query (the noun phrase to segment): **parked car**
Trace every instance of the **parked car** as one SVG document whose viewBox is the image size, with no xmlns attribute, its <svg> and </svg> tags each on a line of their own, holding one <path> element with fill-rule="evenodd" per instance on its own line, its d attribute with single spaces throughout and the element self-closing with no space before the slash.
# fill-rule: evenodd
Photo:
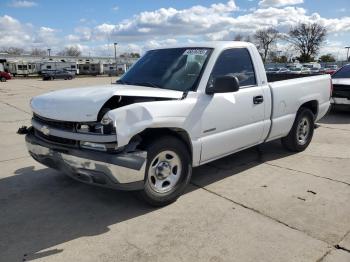
<svg viewBox="0 0 350 262">
<path fill-rule="evenodd" d="M 50 71 L 46 71 L 43 73 L 42 74 L 42 79 L 45 80 L 63 79 L 66 80 L 71 80 L 76 76 L 72 73 L 64 70 L 54 70 Z"/>
<path fill-rule="evenodd" d="M 333 74 L 337 71 L 337 66 L 327 66 L 329 67 L 325 68 L 325 73 L 328 74 L 332 75 Z"/>
<path fill-rule="evenodd" d="M 291 74 L 311 74 L 311 70 L 310 69 L 305 67 L 299 68 L 293 67 L 295 68 L 290 68 L 288 73 Z"/>
<path fill-rule="evenodd" d="M 0 81 L 2 82 L 6 82 L 6 81 L 11 79 L 11 74 L 7 72 L 3 71 L 0 71 Z"/>
<path fill-rule="evenodd" d="M 268 68 L 266 71 L 267 74 L 283 74 L 289 72 L 289 69 L 287 68 L 282 67 L 280 68 Z"/>
<path fill-rule="evenodd" d="M 267 68 L 266 71 L 267 74 L 272 74 L 276 73 L 279 69 L 277 68 Z"/>
<path fill-rule="evenodd" d="M 290 70 L 287 68 L 282 67 L 281 69 L 280 67 L 276 73 L 277 74 L 284 74 L 289 72 Z"/>
<path fill-rule="evenodd" d="M 339 69 L 339 70 L 332 75 L 333 88 L 332 101 L 333 104 L 344 105 L 350 105 L 350 64 L 348 64 Z"/>
<path fill-rule="evenodd" d="M 196 167 L 250 147 L 272 140 L 282 139 L 283 144 L 289 151 L 298 152 L 305 150 L 311 142 L 314 131 L 314 123 L 326 114 L 330 105 L 331 81 L 329 74 L 268 83 L 263 63 L 254 44 L 228 41 L 199 44 L 190 44 L 174 47 L 150 50 L 113 85 L 61 90 L 34 97 L 31 101 L 31 107 L 33 111 L 32 126 L 28 129 L 22 128 L 21 132 L 26 133 L 26 144 L 31 156 L 36 160 L 52 168 L 57 169 L 77 180 L 93 185 L 125 190 L 137 190 L 140 196 L 151 205 L 162 206 L 175 201 L 184 191 L 190 180 L 192 167 Z"/>
<path fill-rule="evenodd" d="M 310 68 L 310 73 L 313 74 L 319 74 L 321 69 L 315 68 Z"/>
</svg>

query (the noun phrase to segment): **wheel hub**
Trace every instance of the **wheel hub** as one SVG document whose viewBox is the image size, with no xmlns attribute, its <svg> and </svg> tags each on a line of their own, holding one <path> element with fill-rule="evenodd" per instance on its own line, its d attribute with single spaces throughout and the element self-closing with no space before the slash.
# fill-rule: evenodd
<svg viewBox="0 0 350 262">
<path fill-rule="evenodd" d="M 171 175 L 171 167 L 169 163 L 165 161 L 163 161 L 159 163 L 156 168 L 156 175 L 158 179 L 164 179 Z"/>
<path fill-rule="evenodd" d="M 169 150 L 165 150 L 158 153 L 153 159 L 150 163 L 148 174 L 148 180 L 149 184 L 153 190 L 159 193 L 165 193 L 171 190 L 175 187 L 178 182 L 180 178 L 182 169 L 181 160 L 179 156 L 176 152 Z"/>
</svg>

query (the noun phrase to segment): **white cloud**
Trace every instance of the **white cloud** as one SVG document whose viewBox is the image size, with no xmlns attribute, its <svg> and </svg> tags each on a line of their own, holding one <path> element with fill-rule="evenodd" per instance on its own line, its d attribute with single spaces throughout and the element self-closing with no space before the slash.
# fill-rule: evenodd
<svg viewBox="0 0 350 262">
<path fill-rule="evenodd" d="M 305 1 L 302 0 L 263 0 L 259 1 L 259 6 L 266 7 L 272 6 L 275 7 L 287 6 L 301 4 Z"/>
<path fill-rule="evenodd" d="M 327 27 L 330 39 L 340 38 L 350 34 L 350 18 L 346 13 L 336 18 L 326 18 L 317 13 L 309 13 L 305 8 L 292 6 L 280 7 L 270 7 L 264 8 L 259 6 L 255 9 L 251 9 L 242 14 L 233 0 L 232 0 L 224 3 L 218 3 L 207 6 L 199 5 L 184 9 L 162 8 L 152 11 L 147 11 L 136 14 L 128 19 L 123 20 L 116 24 L 106 23 L 97 24 L 82 18 L 73 33 L 63 35 L 59 29 L 55 29 L 44 26 L 37 28 L 29 24 L 22 23 L 18 20 L 8 15 L 0 16 L 0 47 L 25 47 L 29 49 L 33 47 L 51 48 L 59 50 L 66 45 L 80 45 L 84 53 L 87 49 L 93 54 L 100 54 L 111 55 L 110 44 L 118 41 L 118 50 L 137 50 L 142 51 L 157 47 L 169 45 L 179 42 L 185 42 L 207 40 L 232 40 L 236 34 L 251 35 L 258 29 L 274 26 L 282 33 L 287 32 L 291 26 L 295 26 L 300 22 L 317 22 Z"/>
<path fill-rule="evenodd" d="M 28 1 L 24 0 L 22 1 L 13 1 L 9 4 L 11 7 L 18 8 L 28 8 L 32 7 L 37 6 L 37 3 L 33 1 Z"/>
<path fill-rule="evenodd" d="M 119 10 L 119 6 L 115 6 L 113 7 L 112 8 L 113 11 L 118 11 Z"/>
</svg>

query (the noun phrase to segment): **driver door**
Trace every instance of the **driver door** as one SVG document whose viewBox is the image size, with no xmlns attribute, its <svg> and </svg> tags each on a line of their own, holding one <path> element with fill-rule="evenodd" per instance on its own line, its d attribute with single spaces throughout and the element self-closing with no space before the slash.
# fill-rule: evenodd
<svg viewBox="0 0 350 262">
<path fill-rule="evenodd" d="M 217 93 L 213 95 L 204 95 L 203 99 L 207 105 L 204 110 L 201 123 L 202 141 L 201 163 L 206 162 L 240 150 L 246 147 L 252 146 L 261 142 L 264 128 L 264 116 L 265 116 L 263 91 L 262 87 L 257 85 L 254 68 L 249 51 L 245 48 L 225 49 L 220 55 L 217 60 L 210 77 L 208 85 L 212 84 L 213 80 L 216 76 L 232 75 L 236 76 L 240 82 L 240 88 L 237 92 L 223 93 Z"/>
</svg>

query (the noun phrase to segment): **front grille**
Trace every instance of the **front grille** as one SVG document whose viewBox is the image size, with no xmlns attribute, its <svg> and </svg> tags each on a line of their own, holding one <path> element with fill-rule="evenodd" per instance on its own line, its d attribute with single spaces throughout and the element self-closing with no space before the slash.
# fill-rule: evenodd
<svg viewBox="0 0 350 262">
<path fill-rule="evenodd" d="M 46 135 L 41 132 L 37 130 L 35 130 L 35 136 L 36 136 L 41 139 L 48 142 L 56 144 L 60 144 L 66 146 L 77 147 L 78 145 L 78 141 L 70 139 L 64 138 L 48 135 Z"/>
<path fill-rule="evenodd" d="M 334 85 L 333 86 L 333 92 L 332 96 L 335 97 L 346 98 L 350 99 L 350 85 L 342 85 L 336 84 Z"/>
<path fill-rule="evenodd" d="M 55 120 L 44 118 L 35 114 L 33 115 L 33 119 L 42 124 L 50 127 L 73 132 L 77 129 L 75 129 L 77 123 L 76 122 L 72 122 Z"/>
</svg>

